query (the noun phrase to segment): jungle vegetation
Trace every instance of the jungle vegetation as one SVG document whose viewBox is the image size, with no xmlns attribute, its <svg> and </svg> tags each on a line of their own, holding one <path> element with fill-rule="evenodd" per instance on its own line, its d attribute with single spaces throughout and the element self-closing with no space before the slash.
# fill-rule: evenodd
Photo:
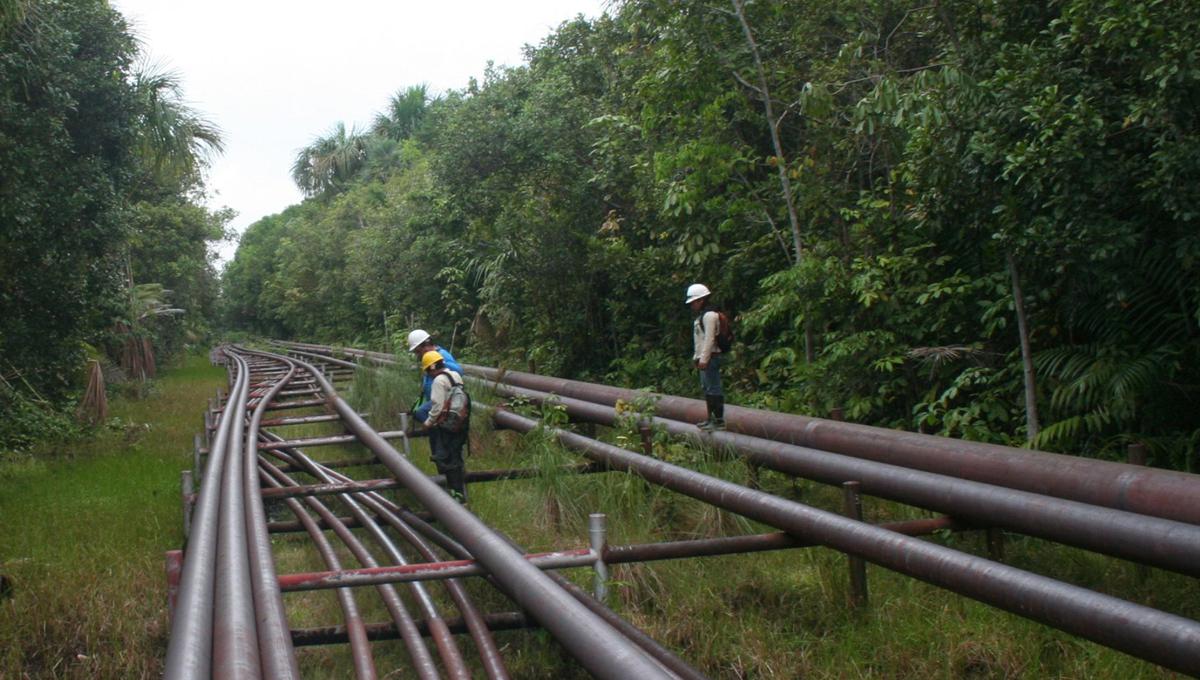
<svg viewBox="0 0 1200 680">
<path fill-rule="evenodd" d="M 141 380 L 153 376 L 156 361 L 189 344 L 201 343 L 213 325 L 219 282 L 208 245 L 223 238 L 230 213 L 203 207 L 203 171 L 211 155 L 221 150 L 220 130 L 184 103 L 178 76 L 147 63 L 123 17 L 102 0 L 7 0 L 0 3 L 0 413 L 0 452 L 22 449 L 41 437 L 70 435 L 75 427 L 70 411 L 83 386 L 81 375 L 88 356 L 98 361 L 109 376 Z"/>
<path fill-rule="evenodd" d="M 1200 430 L 1200 45 L 1200 5 L 1152 0 L 958 1 L 643 0 L 613 3 L 605 17 L 568 21 L 527 52 L 526 65 L 490 69 L 482 81 L 433 97 L 423 85 L 401 89 L 369 130 L 348 130 L 340 123 L 299 153 L 292 174 L 309 199 L 252 225 L 224 277 L 228 317 L 238 327 L 269 335 L 386 344 L 416 325 L 473 360 L 682 393 L 694 392 L 684 287 L 695 280 L 710 284 L 720 305 L 733 313 L 739 342 L 727 373 L 739 402 L 824 416 L 838 406 L 854 421 L 1096 456 L 1121 457 L 1130 441 L 1146 443 L 1159 466 L 1193 467 Z"/>
</svg>

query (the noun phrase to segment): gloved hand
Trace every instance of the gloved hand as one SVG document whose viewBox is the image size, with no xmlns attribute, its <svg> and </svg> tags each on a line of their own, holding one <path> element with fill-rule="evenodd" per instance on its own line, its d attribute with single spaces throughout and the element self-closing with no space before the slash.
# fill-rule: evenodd
<svg viewBox="0 0 1200 680">
<path fill-rule="evenodd" d="M 412 413 L 415 420 L 422 423 L 426 422 L 428 420 L 429 412 L 432 407 L 432 402 L 424 402 L 414 409 Z"/>
</svg>

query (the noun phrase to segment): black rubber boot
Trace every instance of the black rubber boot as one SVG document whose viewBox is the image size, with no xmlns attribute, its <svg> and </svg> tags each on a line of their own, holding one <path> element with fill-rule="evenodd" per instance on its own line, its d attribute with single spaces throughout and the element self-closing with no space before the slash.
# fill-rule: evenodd
<svg viewBox="0 0 1200 680">
<path fill-rule="evenodd" d="M 715 409 L 716 408 L 715 401 L 718 397 L 706 394 L 705 398 L 707 409 L 707 418 L 704 422 L 697 423 L 697 427 L 703 430 L 710 431 L 714 428 L 714 423 L 716 418 Z"/>
<path fill-rule="evenodd" d="M 724 409 L 724 395 L 714 395 L 709 397 L 710 425 L 712 430 L 725 430 Z"/>
<path fill-rule="evenodd" d="M 712 413 L 711 398 L 709 395 L 705 395 L 706 407 L 706 420 L 695 423 L 695 424 L 699 429 L 704 430 L 708 429 L 710 426 L 712 418 Z"/>
<path fill-rule="evenodd" d="M 447 489 L 451 495 L 462 504 L 467 504 L 467 495 L 465 481 L 465 469 L 462 467 L 446 471 Z"/>
</svg>

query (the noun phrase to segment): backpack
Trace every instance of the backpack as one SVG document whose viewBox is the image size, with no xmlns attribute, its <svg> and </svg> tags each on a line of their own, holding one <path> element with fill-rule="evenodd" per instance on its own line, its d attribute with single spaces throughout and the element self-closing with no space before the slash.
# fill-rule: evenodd
<svg viewBox="0 0 1200 680">
<path fill-rule="evenodd" d="M 445 373 L 452 384 L 447 399 L 446 408 L 438 425 L 443 429 L 453 432 L 458 432 L 464 429 L 469 423 L 471 405 L 470 398 L 465 389 L 464 383 L 460 380 L 456 381 L 455 377 L 449 373 Z"/>
<path fill-rule="evenodd" d="M 728 316 L 723 311 L 715 310 L 718 315 L 718 330 L 716 340 L 717 347 L 724 353 L 731 351 L 734 340 L 734 336 Z"/>
</svg>

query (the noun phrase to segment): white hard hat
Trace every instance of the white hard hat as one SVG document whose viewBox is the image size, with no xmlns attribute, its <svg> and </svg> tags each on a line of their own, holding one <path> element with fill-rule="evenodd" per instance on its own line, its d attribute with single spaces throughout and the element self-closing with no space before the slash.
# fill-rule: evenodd
<svg viewBox="0 0 1200 680">
<path fill-rule="evenodd" d="M 415 350 L 421 344 L 430 339 L 430 334 L 422 329 L 416 329 L 409 333 L 407 339 L 410 352 Z"/>
<path fill-rule="evenodd" d="M 698 283 L 694 283 L 687 288 L 685 304 L 689 304 L 694 301 L 707 296 L 711 294 L 711 292 L 705 285 Z"/>
</svg>

